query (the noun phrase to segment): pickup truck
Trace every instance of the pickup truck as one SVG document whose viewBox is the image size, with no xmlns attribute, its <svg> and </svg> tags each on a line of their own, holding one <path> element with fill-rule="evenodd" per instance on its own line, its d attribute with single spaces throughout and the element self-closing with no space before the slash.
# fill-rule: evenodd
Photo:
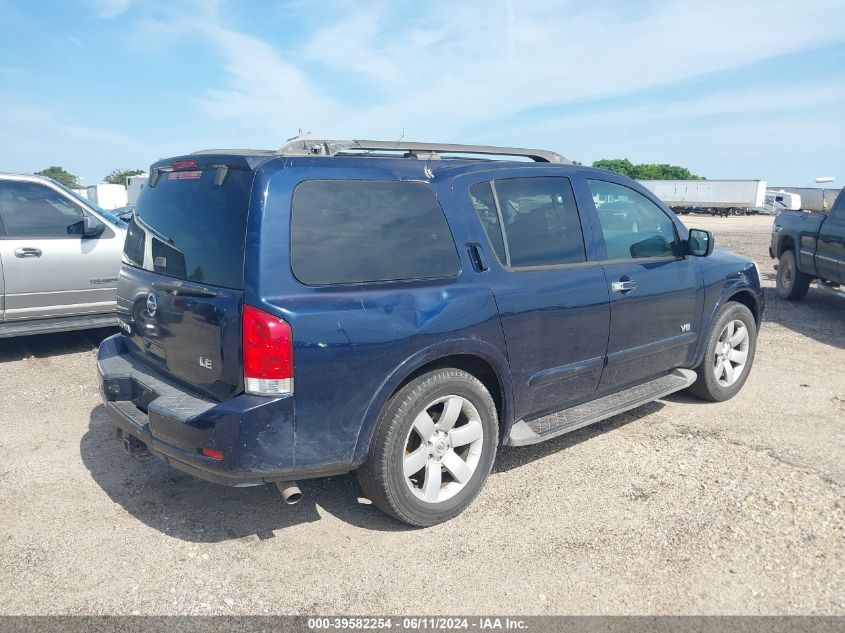
<svg viewBox="0 0 845 633">
<path fill-rule="evenodd" d="M 803 211 L 781 211 L 774 220 L 769 255 L 778 260 L 776 283 L 777 294 L 783 299 L 795 301 L 804 298 L 812 281 L 818 278 L 825 286 L 836 287 L 845 282 L 845 193 L 840 193 L 831 211 L 827 214 Z"/>
<path fill-rule="evenodd" d="M 41 176 L 0 173 L 0 338 L 110 326 L 116 326 L 116 288 L 126 230 L 115 216 L 78 196 L 55 181 Z"/>
</svg>

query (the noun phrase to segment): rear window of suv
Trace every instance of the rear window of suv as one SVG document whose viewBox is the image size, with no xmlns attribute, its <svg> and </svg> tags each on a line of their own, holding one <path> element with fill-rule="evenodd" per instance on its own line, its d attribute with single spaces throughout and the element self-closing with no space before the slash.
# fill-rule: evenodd
<svg viewBox="0 0 845 633">
<path fill-rule="evenodd" d="M 291 267 L 298 280 L 309 285 L 341 284 L 450 277 L 459 273 L 459 262 L 454 242 L 443 212 L 433 191 L 425 183 L 406 181 L 359 181 L 328 180 L 324 181 L 305 181 L 299 184 L 294 193 L 291 215 Z"/>
<path fill-rule="evenodd" d="M 123 259 L 130 265 L 184 280 L 237 289 L 242 289 L 246 227 L 250 194 L 255 172 L 229 168 L 221 184 L 217 184 L 219 169 L 212 168 L 193 171 L 162 172 L 154 187 L 144 187 L 139 196 L 133 218 L 128 228 Z"/>
</svg>

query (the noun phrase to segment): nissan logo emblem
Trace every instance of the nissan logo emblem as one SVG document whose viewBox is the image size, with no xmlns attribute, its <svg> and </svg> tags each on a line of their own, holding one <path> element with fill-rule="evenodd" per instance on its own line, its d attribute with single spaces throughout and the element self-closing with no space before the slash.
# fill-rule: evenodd
<svg viewBox="0 0 845 633">
<path fill-rule="evenodd" d="M 157 299 L 154 293 L 149 293 L 146 303 L 146 308 L 147 312 L 150 317 L 154 317 L 156 313 L 157 309 Z"/>
</svg>

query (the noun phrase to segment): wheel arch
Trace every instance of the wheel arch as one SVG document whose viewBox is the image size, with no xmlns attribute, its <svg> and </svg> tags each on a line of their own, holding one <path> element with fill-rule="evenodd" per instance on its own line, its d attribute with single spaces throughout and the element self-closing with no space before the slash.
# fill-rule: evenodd
<svg viewBox="0 0 845 633">
<path fill-rule="evenodd" d="M 752 314 L 755 320 L 756 325 L 759 331 L 762 317 L 760 302 L 753 292 L 748 288 L 743 290 L 738 290 L 729 295 L 717 306 L 717 310 L 723 305 L 729 302 L 736 302 L 746 306 Z"/>
<path fill-rule="evenodd" d="M 746 306 L 751 312 L 758 330 L 761 326 L 763 306 L 761 298 L 756 295 L 752 289 L 746 286 L 732 286 L 725 289 L 707 317 L 706 322 L 701 331 L 692 367 L 697 367 L 703 358 L 710 331 L 721 308 L 728 303 L 733 302 Z"/>
<path fill-rule="evenodd" d="M 775 254 L 778 260 L 784 252 L 788 250 L 792 250 L 797 252 L 796 246 L 794 238 L 790 235 L 784 235 L 780 240 L 778 244 L 777 252 Z"/>
<path fill-rule="evenodd" d="M 423 349 L 400 365 L 387 377 L 371 400 L 364 415 L 353 454 L 353 468 L 360 466 L 366 459 L 376 424 L 386 404 L 397 391 L 421 374 L 431 370 L 446 367 L 454 367 L 466 371 L 482 382 L 490 393 L 495 403 L 499 420 L 500 441 L 507 436 L 513 421 L 511 413 L 513 409 L 512 386 L 508 363 L 504 355 L 494 346 L 476 339 L 466 339 L 440 343 Z"/>
</svg>

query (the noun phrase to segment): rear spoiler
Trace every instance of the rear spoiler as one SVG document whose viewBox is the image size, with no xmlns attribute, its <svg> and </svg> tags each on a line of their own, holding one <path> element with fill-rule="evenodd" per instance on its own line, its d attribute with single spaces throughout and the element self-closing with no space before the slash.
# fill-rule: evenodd
<svg viewBox="0 0 845 633">
<path fill-rule="evenodd" d="M 200 171 L 210 169 L 216 169 L 214 184 L 215 187 L 223 186 L 230 169 L 234 167 L 231 165 L 214 163 L 204 164 L 199 164 L 194 160 L 176 160 L 168 165 L 155 165 L 151 167 L 149 178 L 149 187 L 154 188 L 163 173 L 167 173 L 181 171 Z"/>
</svg>

